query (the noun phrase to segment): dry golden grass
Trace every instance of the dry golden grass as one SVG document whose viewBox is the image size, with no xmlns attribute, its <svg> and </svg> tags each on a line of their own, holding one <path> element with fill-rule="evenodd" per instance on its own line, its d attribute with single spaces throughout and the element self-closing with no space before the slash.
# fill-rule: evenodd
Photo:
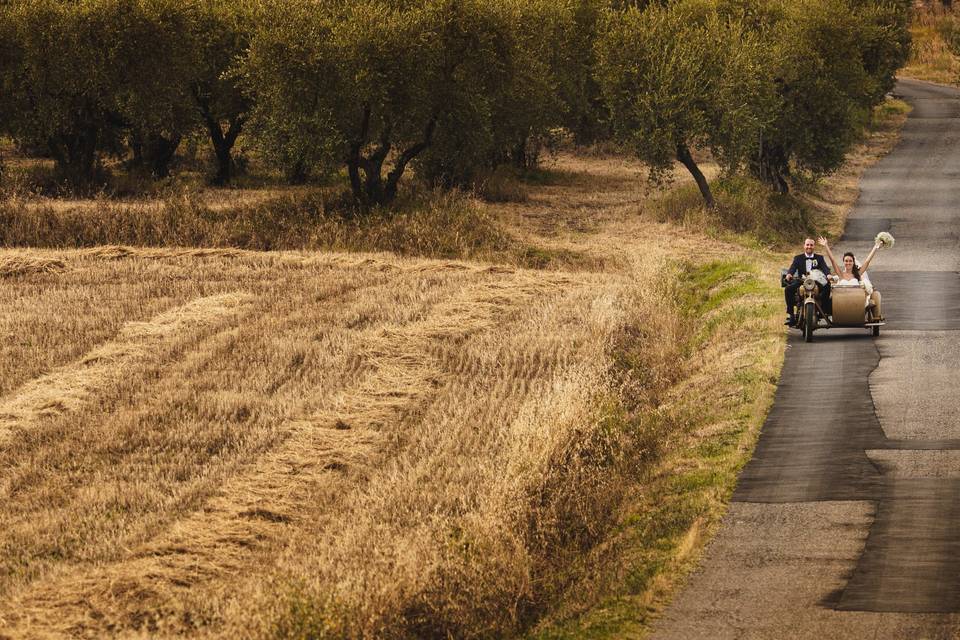
<svg viewBox="0 0 960 640">
<path fill-rule="evenodd" d="M 570 273 L 445 261 L 404 260 L 383 254 L 275 253 L 109 247 L 64 251 L 12 250 L 0 254 L 12 273 L 1 282 L 11 304 L 0 310 L 3 356 L 0 372 L 0 457 L 2 464 L 0 632 L 11 636 L 176 633 L 253 636 L 296 635 L 298 625 L 361 637 L 419 635 L 431 628 L 469 636 L 519 630 L 563 589 L 562 562 L 599 541 L 619 500 L 620 469 L 634 435 L 609 429 L 602 407 L 611 384 L 610 354 L 615 338 L 636 325 L 661 338 L 645 355 L 651 372 L 673 379 L 682 320 L 660 296 L 668 259 L 703 243 L 683 235 L 645 242 L 670 230 L 632 216 L 637 203 L 613 195 L 581 205 L 613 224 L 614 235 L 594 231 L 556 249 L 594 252 L 612 265 L 607 271 Z M 561 200 L 573 209 L 556 213 L 572 225 L 575 193 L 589 190 L 577 182 L 545 188 L 527 212 L 533 220 Z M 635 186 L 634 177 L 611 185 Z"/>
<path fill-rule="evenodd" d="M 658 270 L 666 249 L 658 247 L 631 273 L 576 276 L 449 262 L 408 261 L 374 255 L 217 253 L 124 249 L 29 254 L 34 261 L 60 260 L 63 271 L 23 273 L 3 285 L 15 303 L 0 311 L 4 345 L 0 415 L 3 507 L 0 516 L 2 632 L 9 635 L 94 635 L 125 630 L 195 631 L 236 625 L 259 637 L 282 627 L 292 594 L 331 606 L 352 636 L 415 633 L 417 623 L 476 632 L 514 629 L 538 589 L 534 583 L 552 548 L 569 544 L 567 526 L 600 527 L 612 489 L 600 461 L 616 434 L 603 434 L 597 423 L 597 390 L 604 388 L 610 339 L 623 325 L 659 306 L 633 280 Z M 493 615 L 506 606 L 516 609 L 510 616 Z"/>
<path fill-rule="evenodd" d="M 947 43 L 950 31 L 956 28 L 957 15 L 955 10 L 945 8 L 938 2 L 920 4 L 915 10 L 914 19 L 910 29 L 912 37 L 911 54 L 906 66 L 900 72 L 905 76 L 935 82 L 954 85 L 960 83 L 960 60 L 951 51 Z"/>
<path fill-rule="evenodd" d="M 472 258 L 496 257 L 517 263 L 521 255 L 478 200 L 459 193 L 434 194 L 407 202 L 403 208 L 355 216 L 338 208 L 331 189 L 297 190 L 254 198 L 231 191 L 221 194 L 222 202 L 214 205 L 215 188 L 205 192 L 173 193 L 162 198 L 127 201 L 102 198 L 88 201 L 58 201 L 51 199 L 10 198 L 0 201 L 0 247 L 31 247 L 64 248 L 96 247 L 107 244 L 164 247 L 228 247 L 257 250 L 322 249 L 338 251 L 392 251 L 407 255 Z"/>
<path fill-rule="evenodd" d="M 28 255 L 16 255 L 14 256 L 6 257 L 0 260 L 0 278 L 16 276 L 35 273 L 46 273 L 62 271 L 65 267 L 64 261 L 53 258 L 40 258 Z"/>
<path fill-rule="evenodd" d="M 560 156 L 538 184 L 526 185 L 523 202 L 467 203 L 477 214 L 451 235 L 428 236 L 450 206 L 347 231 L 330 229 L 324 241 L 338 248 L 392 249 L 410 255 L 467 254 L 486 262 L 402 257 L 390 253 L 260 252 L 213 246 L 184 248 L 108 245 L 78 248 L 0 250 L 0 400 L 0 637 L 488 637 L 522 633 L 549 612 L 547 622 L 578 617 L 628 584 L 640 614 L 663 600 L 679 566 L 689 566 L 720 515 L 729 478 L 750 447 L 772 394 L 783 346 L 774 270 L 784 256 L 660 219 L 639 164 L 628 159 Z M 128 222 L 119 206 L 94 218 L 166 243 L 176 226 Z M 670 522 L 675 546 L 654 549 L 628 525 L 640 513 L 654 523 Z M 699 447 L 723 441 L 722 473 L 690 488 L 660 485 L 712 469 Z M 24 208 L 6 211 L 22 239 L 51 228 Z M 211 233 L 231 232 L 228 218 L 211 214 Z M 79 215 L 70 219 L 80 235 L 101 233 Z M 423 246 L 404 225 L 428 235 Z M 695 494 L 697 508 L 676 501 Z"/>
</svg>

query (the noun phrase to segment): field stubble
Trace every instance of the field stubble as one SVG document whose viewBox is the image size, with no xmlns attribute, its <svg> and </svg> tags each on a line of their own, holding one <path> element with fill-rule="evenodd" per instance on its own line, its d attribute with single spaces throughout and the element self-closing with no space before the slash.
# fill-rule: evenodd
<svg viewBox="0 0 960 640">
<path fill-rule="evenodd" d="M 714 525 L 772 395 L 783 347 L 774 271 L 783 254 L 731 243 L 729 238 L 661 220 L 636 164 L 622 159 L 560 157 L 550 176 L 520 201 L 478 206 L 484 219 L 501 220 L 506 247 L 482 245 L 483 262 L 399 257 L 387 254 L 101 246 L 84 249 L 15 249 L 0 251 L 0 497 L 0 637 L 200 636 L 221 637 L 488 637 L 521 633 L 551 611 L 536 632 L 543 637 L 614 633 L 646 623 Z M 521 268 L 542 260 L 549 270 Z"/>
<path fill-rule="evenodd" d="M 329 254 L 232 254 L 109 250 L 30 255 L 28 263 L 63 265 L 4 277 L 10 301 L 0 317 L 5 346 L 0 428 L 4 504 L 0 525 L 4 634 L 26 631 L 89 635 L 120 629 L 183 632 L 232 624 L 257 637 L 297 625 L 366 637 L 443 628 L 483 633 L 515 628 L 539 592 L 534 582 L 554 555 L 541 550 L 585 543 L 602 523 L 611 478 L 604 477 L 619 434 L 596 429 L 596 390 L 604 387 L 609 338 L 635 314 L 636 286 L 624 275 L 544 273 L 458 263 Z M 304 620 L 289 611 L 290 598 L 320 607 Z"/>
</svg>

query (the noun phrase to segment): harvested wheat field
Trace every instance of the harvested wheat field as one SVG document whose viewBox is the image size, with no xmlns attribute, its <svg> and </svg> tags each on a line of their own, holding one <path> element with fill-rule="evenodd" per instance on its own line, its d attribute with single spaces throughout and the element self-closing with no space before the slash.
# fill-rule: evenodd
<svg viewBox="0 0 960 640">
<path fill-rule="evenodd" d="M 910 46 L 908 6 L 878 0 L 781 2 L 456 0 L 316 2 L 289 0 L 0 0 L 0 640 L 132 638 L 259 640 L 617 639 L 646 637 L 716 532 L 774 397 L 787 344 L 779 271 L 803 237 L 840 236 L 866 166 L 894 145 L 909 106 L 889 93 Z M 934 44 L 914 61 L 925 69 L 949 71 L 949 15 L 933 12 L 913 31 Z"/>
<path fill-rule="evenodd" d="M 532 186 L 523 202 L 484 206 L 513 240 L 549 258 L 549 269 L 526 268 L 515 250 L 468 262 L 373 253 L 112 247 L 0 250 L 0 637 L 488 637 L 561 626 L 604 601 L 628 598 L 634 618 L 642 623 L 671 589 L 673 572 L 690 564 L 717 520 L 772 395 L 783 349 L 775 271 L 782 254 L 739 244 L 732 236 L 709 236 L 665 220 L 631 161 L 561 157 L 555 181 Z"/>
</svg>

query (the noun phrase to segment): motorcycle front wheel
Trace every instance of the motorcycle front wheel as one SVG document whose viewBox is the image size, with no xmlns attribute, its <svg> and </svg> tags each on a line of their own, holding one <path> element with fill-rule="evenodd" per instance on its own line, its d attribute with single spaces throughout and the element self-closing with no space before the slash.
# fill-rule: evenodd
<svg viewBox="0 0 960 640">
<path fill-rule="evenodd" d="M 805 342 L 812 342 L 813 334 L 816 323 L 816 314 L 814 310 L 806 309 L 804 315 L 802 328 Z"/>
</svg>

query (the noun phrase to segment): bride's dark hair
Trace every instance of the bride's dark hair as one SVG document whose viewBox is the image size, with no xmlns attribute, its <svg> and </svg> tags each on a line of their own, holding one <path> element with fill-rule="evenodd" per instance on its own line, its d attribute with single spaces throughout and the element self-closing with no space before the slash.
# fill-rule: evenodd
<svg viewBox="0 0 960 640">
<path fill-rule="evenodd" d="M 861 280 L 860 270 L 854 255 L 852 252 L 847 252 L 843 254 L 844 258 L 848 256 L 853 259 L 853 267 L 852 272 L 854 276 L 857 280 Z"/>
</svg>

